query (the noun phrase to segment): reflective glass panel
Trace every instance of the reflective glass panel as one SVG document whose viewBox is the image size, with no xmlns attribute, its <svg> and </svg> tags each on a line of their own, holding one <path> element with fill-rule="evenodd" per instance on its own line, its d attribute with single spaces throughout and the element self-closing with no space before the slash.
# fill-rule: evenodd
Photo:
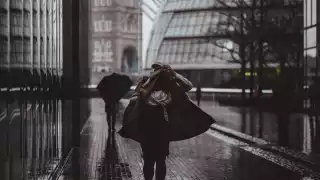
<svg viewBox="0 0 320 180">
<path fill-rule="evenodd" d="M 316 32 L 317 28 L 315 27 L 308 29 L 305 31 L 305 42 L 306 48 L 308 48 L 316 46 L 316 42 L 317 42 L 316 40 L 317 36 Z"/>
<path fill-rule="evenodd" d="M 227 25 L 232 23 L 231 18 L 227 16 L 226 12 L 201 11 L 198 12 L 190 12 L 178 13 L 174 14 L 165 35 L 166 37 L 185 36 L 202 36 L 209 35 L 213 35 L 209 33 L 209 27 L 214 33 L 225 34 L 229 27 L 234 25 Z M 233 27 L 229 29 L 236 29 Z"/>
<path fill-rule="evenodd" d="M 159 48 L 168 26 L 172 16 L 172 13 L 165 13 L 160 16 L 151 33 L 151 36 L 147 51 L 146 58 L 146 63 L 147 67 L 150 67 L 155 60 L 158 53 Z"/>
<path fill-rule="evenodd" d="M 202 39 L 194 39 L 190 40 L 186 39 L 182 40 L 165 40 L 161 45 L 157 60 L 159 62 L 167 63 L 172 64 L 188 63 L 192 64 L 197 63 L 216 63 L 214 62 L 224 63 L 231 62 L 233 57 L 238 57 L 238 46 L 230 41 L 225 39 L 219 39 L 212 43 Z M 170 56 L 169 57 L 169 62 L 167 62 L 168 59 L 165 59 L 166 56 Z M 169 52 L 163 49 L 170 49 L 170 52 Z"/>
</svg>

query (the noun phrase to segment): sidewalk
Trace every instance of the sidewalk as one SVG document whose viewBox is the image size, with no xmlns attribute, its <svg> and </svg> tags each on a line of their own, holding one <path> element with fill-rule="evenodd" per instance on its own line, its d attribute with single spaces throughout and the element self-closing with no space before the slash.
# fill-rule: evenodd
<svg viewBox="0 0 320 180">
<path fill-rule="evenodd" d="M 167 180 L 257 180 L 255 179 L 264 180 L 276 179 L 289 180 L 299 180 L 304 177 L 300 175 L 308 173 L 299 166 L 281 159 L 249 145 L 215 132 L 209 130 L 208 132 L 194 138 L 185 141 L 175 142 L 170 144 L 170 155 L 167 160 Z M 108 133 L 108 129 L 105 117 L 102 100 L 98 99 L 92 99 L 92 115 L 86 124 L 81 134 L 82 138 L 81 151 L 82 155 L 81 166 L 82 179 L 118 179 L 143 180 L 143 176 L 142 171 L 143 161 L 141 157 L 141 152 L 139 144 L 131 140 L 122 138 L 116 132 L 112 141 L 112 136 Z M 121 122 L 118 120 L 116 128 L 119 130 Z M 269 157 L 273 158 L 274 163 L 270 163 Z M 290 166 L 294 166 L 293 170 L 289 170 Z"/>
<path fill-rule="evenodd" d="M 315 150 L 316 143 L 313 131 L 314 132 L 320 130 L 312 124 L 317 124 L 316 119 L 303 114 L 291 113 L 288 117 L 278 116 L 275 114 L 268 112 L 258 112 L 251 108 L 243 108 L 223 106 L 213 101 L 204 101 L 201 105 L 202 109 L 213 117 L 218 122 L 212 126 L 212 128 L 229 136 L 251 143 L 265 146 L 265 149 L 299 161 L 314 169 L 320 173 L 320 155 L 312 152 Z M 282 142 L 283 138 L 286 141 Z"/>
</svg>

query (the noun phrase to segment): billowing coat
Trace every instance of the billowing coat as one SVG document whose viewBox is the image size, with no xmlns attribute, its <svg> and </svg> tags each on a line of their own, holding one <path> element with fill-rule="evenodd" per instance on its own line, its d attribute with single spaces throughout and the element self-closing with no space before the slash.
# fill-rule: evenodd
<svg viewBox="0 0 320 180">
<path fill-rule="evenodd" d="M 172 106 L 174 110 L 169 112 L 169 136 L 170 141 L 179 141 L 188 139 L 196 136 L 206 132 L 215 121 L 212 117 L 203 111 L 190 100 L 186 93 L 188 91 L 192 88 L 192 84 L 186 79 L 182 76 L 176 73 L 176 79 L 174 85 L 170 84 L 170 91 L 173 97 Z M 123 118 L 123 126 L 119 132 L 120 135 L 125 138 L 129 138 L 134 140 L 140 143 L 141 137 L 141 133 L 139 133 L 139 117 L 140 111 L 143 111 L 143 109 L 139 108 L 145 96 L 148 96 L 153 88 L 161 73 L 161 69 L 152 74 L 148 81 L 141 86 L 137 86 L 143 90 L 136 89 L 139 93 L 132 97 L 129 104 L 125 110 Z"/>
</svg>

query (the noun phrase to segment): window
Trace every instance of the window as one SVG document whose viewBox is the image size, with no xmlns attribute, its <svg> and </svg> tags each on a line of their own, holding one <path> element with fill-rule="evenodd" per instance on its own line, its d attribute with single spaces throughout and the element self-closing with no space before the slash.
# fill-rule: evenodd
<svg viewBox="0 0 320 180">
<path fill-rule="evenodd" d="M 317 7 L 316 9 L 317 5 L 317 0 L 304 0 L 304 27 L 306 27 L 311 26 L 316 24 L 317 20 Z"/>
<path fill-rule="evenodd" d="M 124 0 L 124 5 L 128 7 L 135 7 L 135 0 Z"/>
<path fill-rule="evenodd" d="M 308 29 L 305 31 L 305 42 L 306 48 L 315 47 L 317 44 L 316 40 L 317 36 L 316 32 L 317 28 L 315 27 Z"/>
<path fill-rule="evenodd" d="M 319 65 L 319 58 L 317 57 L 317 53 L 318 45 L 317 38 L 318 34 L 317 33 L 317 29 L 319 25 L 317 23 L 317 0 L 304 0 L 304 52 L 304 68 L 305 66 L 304 73 L 306 77 L 306 78 L 317 75 L 317 69 L 315 68 L 318 63 Z M 307 80 L 306 83 L 308 83 Z"/>
<path fill-rule="evenodd" d="M 95 7 L 102 7 L 111 6 L 112 4 L 112 0 L 94 0 L 93 2 Z"/>
</svg>

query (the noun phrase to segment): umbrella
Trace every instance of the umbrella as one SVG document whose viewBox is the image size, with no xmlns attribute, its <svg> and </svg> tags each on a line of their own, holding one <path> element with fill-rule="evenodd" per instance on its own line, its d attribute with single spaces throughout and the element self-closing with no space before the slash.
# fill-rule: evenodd
<svg viewBox="0 0 320 180">
<path fill-rule="evenodd" d="M 103 77 L 102 79 L 98 85 L 97 88 L 99 90 L 100 94 L 105 102 L 106 103 L 114 103 L 120 100 L 130 89 L 130 88 L 133 84 L 133 83 L 130 78 L 126 75 L 116 74 L 118 73 L 111 73 L 113 74 Z"/>
</svg>

